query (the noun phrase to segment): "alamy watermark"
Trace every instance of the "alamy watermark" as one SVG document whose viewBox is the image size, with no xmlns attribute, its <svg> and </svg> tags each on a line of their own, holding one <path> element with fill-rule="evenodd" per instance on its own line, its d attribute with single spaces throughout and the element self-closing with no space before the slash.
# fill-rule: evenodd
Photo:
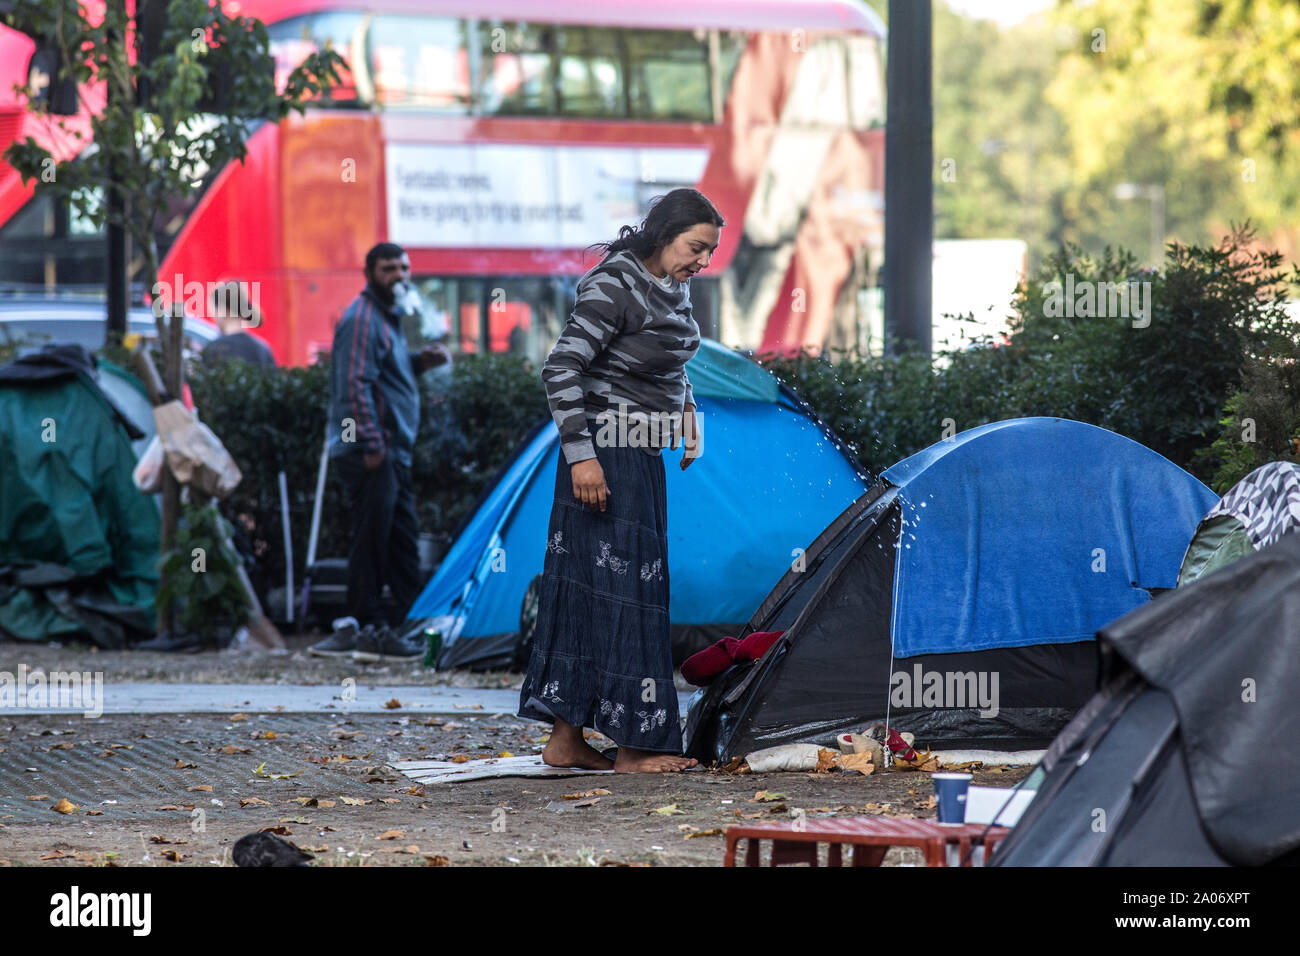
<svg viewBox="0 0 1300 956">
<path fill-rule="evenodd" d="M 918 662 L 911 671 L 897 671 L 892 674 L 890 697 L 892 706 L 900 708 L 959 708 L 978 707 L 980 718 L 994 718 L 999 712 L 999 673 L 981 671 L 953 672 L 925 671 Z"/>
<path fill-rule="evenodd" d="M 0 670 L 0 709 L 24 709 L 79 710 L 86 718 L 97 718 L 103 715 L 103 672 L 76 672 L 31 670 L 24 664 L 20 664 L 16 673 Z"/>
<path fill-rule="evenodd" d="M 604 448 L 616 447 L 623 448 L 670 447 L 675 435 L 683 435 L 684 417 L 683 412 L 629 411 L 629 405 L 619 403 L 618 410 L 604 409 L 595 416 L 598 428 L 594 438 L 595 445 Z M 696 418 L 696 449 L 703 438 Z"/>
<path fill-rule="evenodd" d="M 1097 282 L 1086 280 L 1076 281 L 1073 273 L 1065 275 L 1065 283 L 1055 280 L 1045 283 L 1042 287 L 1044 316 L 1051 318 L 1063 317 L 1131 318 L 1133 328 L 1147 328 L 1151 322 L 1152 298 L 1151 281 Z"/>
<path fill-rule="evenodd" d="M 157 319 L 167 316 L 168 305 L 182 304 L 185 312 L 190 315 L 214 320 L 226 317 L 240 319 L 244 328 L 255 328 L 261 326 L 260 281 L 244 282 L 233 280 L 211 282 L 187 281 L 177 272 L 170 281 L 159 279 L 152 288 L 152 310 Z"/>
</svg>

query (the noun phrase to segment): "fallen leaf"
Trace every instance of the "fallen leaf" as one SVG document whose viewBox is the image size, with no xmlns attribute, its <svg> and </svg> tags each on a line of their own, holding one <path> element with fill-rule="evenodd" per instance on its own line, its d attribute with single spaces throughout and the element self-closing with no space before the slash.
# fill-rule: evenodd
<svg viewBox="0 0 1300 956">
<path fill-rule="evenodd" d="M 271 833 L 279 835 L 291 835 L 292 831 L 288 827 L 281 825 L 274 825 L 261 828 L 258 832 L 261 833 Z"/>
<path fill-rule="evenodd" d="M 164 859 L 174 862 L 181 862 L 184 858 L 182 854 L 175 850 L 168 850 L 161 851 L 160 856 Z"/>
<path fill-rule="evenodd" d="M 610 795 L 612 791 L 602 788 L 562 795 L 562 799 L 567 800 L 575 800 L 606 795 Z"/>
<path fill-rule="evenodd" d="M 749 802 L 777 802 L 787 799 L 786 794 L 766 790 L 762 790 L 757 792 Z"/>
<path fill-rule="evenodd" d="M 415 785 L 402 792 L 410 795 L 422 797 L 427 795 L 422 785 Z"/>
<path fill-rule="evenodd" d="M 340 802 L 346 806 L 361 806 L 366 805 L 372 802 L 372 800 L 368 798 L 359 798 L 344 796 L 340 796 Z"/>
<path fill-rule="evenodd" d="M 218 753 L 225 754 L 246 754 L 251 753 L 251 749 L 239 747 L 233 744 L 228 744 L 217 751 Z"/>
<path fill-rule="evenodd" d="M 679 809 L 677 804 L 675 803 L 647 811 L 647 815 L 651 814 L 668 815 L 685 815 L 685 811 Z"/>
<path fill-rule="evenodd" d="M 196 768 L 196 765 L 192 763 L 186 762 L 178 758 L 174 766 L 174 769 L 192 769 Z"/>
<path fill-rule="evenodd" d="M 686 833 L 684 838 L 689 839 L 699 837 L 716 836 L 723 835 L 724 831 L 722 828 L 712 828 L 695 832 Z"/>
<path fill-rule="evenodd" d="M 397 698 L 393 698 L 385 703 L 384 706 L 387 709 L 398 709 L 402 707 L 401 702 Z"/>
<path fill-rule="evenodd" d="M 837 752 L 824 748 L 819 748 L 817 762 L 813 772 L 816 773 L 828 773 L 836 766 L 836 759 L 841 755 Z"/>
<path fill-rule="evenodd" d="M 845 754 L 840 756 L 836 765 L 843 771 L 855 771 L 863 775 L 871 775 L 876 769 L 869 753 L 860 753 L 858 754 Z"/>
<path fill-rule="evenodd" d="M 411 844 L 396 851 L 399 852 L 412 855 L 418 855 L 420 851 L 418 845 Z"/>
<path fill-rule="evenodd" d="M 379 802 L 386 804 L 400 804 L 401 801 L 397 798 L 381 798 Z"/>
<path fill-rule="evenodd" d="M 300 775 L 305 772 L 306 767 L 292 774 L 277 774 L 267 773 L 264 769 L 266 765 L 264 762 L 254 769 L 255 775 L 268 779 L 289 779 Z"/>
<path fill-rule="evenodd" d="M 178 842 L 159 835 L 151 835 L 149 838 L 150 842 L 154 844 L 172 844 Z"/>
<path fill-rule="evenodd" d="M 458 763 L 468 762 L 471 758 L 467 755 L 459 754 L 451 757 L 449 762 Z"/>
<path fill-rule="evenodd" d="M 336 732 L 334 736 L 339 739 L 351 739 L 362 735 L 363 731 L 344 731 Z"/>
<path fill-rule="evenodd" d="M 26 798 L 33 801 L 48 800 L 50 795 L 46 794 L 40 794 L 38 795 L 30 795 Z"/>
<path fill-rule="evenodd" d="M 915 809 L 935 809 L 937 805 L 935 796 L 930 796 L 929 798 L 915 805 Z"/>
<path fill-rule="evenodd" d="M 38 858 L 40 860 L 50 860 L 66 858 L 74 856 L 76 854 L 68 854 L 56 849 Z"/>
<path fill-rule="evenodd" d="M 428 866 L 437 867 L 441 867 L 450 866 L 450 861 L 448 857 L 442 855 L 428 856 L 426 854 L 425 858 Z"/>
<path fill-rule="evenodd" d="M 57 803 L 53 805 L 50 809 L 61 814 L 71 814 L 76 812 L 80 808 L 65 798 L 61 798 Z"/>
<path fill-rule="evenodd" d="M 378 839 L 383 840 L 394 840 L 402 838 L 405 836 L 404 831 L 399 829 L 386 830 L 378 836 Z"/>
<path fill-rule="evenodd" d="M 97 810 L 88 810 L 84 815 L 92 816 L 103 815 L 103 811 Z"/>
<path fill-rule="evenodd" d="M 266 730 L 253 735 L 252 739 L 266 739 L 268 740 L 277 739 L 277 736 L 275 732 L 270 730 Z"/>
<path fill-rule="evenodd" d="M 746 813 L 739 809 L 734 811 L 735 816 L 742 819 L 757 819 L 763 817 L 765 814 L 761 811 L 749 813 Z"/>
<path fill-rule="evenodd" d="M 187 791 L 194 792 L 213 792 L 213 785 L 196 785 L 187 788 Z"/>
<path fill-rule="evenodd" d="M 248 719 L 246 714 L 242 713 L 236 713 L 229 718 L 230 721 L 235 722 L 245 721 Z"/>
<path fill-rule="evenodd" d="M 182 809 L 180 806 L 168 804 L 157 808 L 158 811 L 179 811 Z"/>
<path fill-rule="evenodd" d="M 242 798 L 238 801 L 241 808 L 249 806 L 271 806 L 270 802 L 257 797 L 251 797 L 247 798 Z"/>
</svg>

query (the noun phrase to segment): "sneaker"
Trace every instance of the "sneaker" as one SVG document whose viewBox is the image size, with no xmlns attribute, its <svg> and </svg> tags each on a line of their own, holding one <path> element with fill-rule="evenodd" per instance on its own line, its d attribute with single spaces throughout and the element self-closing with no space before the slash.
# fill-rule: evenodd
<svg viewBox="0 0 1300 956">
<path fill-rule="evenodd" d="M 353 660 L 359 662 L 375 662 L 388 661 L 401 662 L 422 660 L 426 649 L 392 629 L 383 625 L 372 628 L 368 627 L 358 634 L 356 648 L 352 656 Z"/>
<path fill-rule="evenodd" d="M 164 631 L 155 637 L 132 646 L 137 650 L 170 653 L 198 653 L 204 649 L 203 643 L 199 635 L 188 632 L 173 635 L 171 631 Z"/>
<path fill-rule="evenodd" d="M 308 654 L 325 657 L 351 657 L 357 646 L 358 632 L 358 623 L 354 617 L 337 618 L 333 623 L 334 631 L 330 636 L 307 649 Z"/>
</svg>

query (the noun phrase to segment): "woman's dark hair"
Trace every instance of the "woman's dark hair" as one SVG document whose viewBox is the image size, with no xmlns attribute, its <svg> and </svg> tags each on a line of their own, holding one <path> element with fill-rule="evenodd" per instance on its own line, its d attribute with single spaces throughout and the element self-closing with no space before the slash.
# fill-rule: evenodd
<svg viewBox="0 0 1300 956">
<path fill-rule="evenodd" d="M 652 200 L 647 214 L 639 227 L 623 225 L 614 241 L 593 244 L 589 249 L 601 251 L 605 255 L 627 250 L 645 260 L 698 223 L 708 223 L 722 228 L 726 222 L 709 199 L 693 188 L 677 188 Z"/>
</svg>

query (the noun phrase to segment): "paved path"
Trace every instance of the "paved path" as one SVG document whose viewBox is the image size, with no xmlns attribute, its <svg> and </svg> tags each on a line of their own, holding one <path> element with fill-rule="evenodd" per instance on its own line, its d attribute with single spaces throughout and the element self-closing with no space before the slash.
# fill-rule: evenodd
<svg viewBox="0 0 1300 956">
<path fill-rule="evenodd" d="M 0 699 L 0 716 L 51 714 L 79 714 L 97 711 L 107 714 L 246 713 L 392 713 L 453 714 L 474 711 L 515 715 L 519 699 L 518 690 L 409 686 L 381 686 L 358 683 L 345 685 L 189 684 L 131 683 L 102 684 L 102 700 L 90 684 L 83 691 L 83 696 L 51 701 L 62 706 L 47 706 L 29 686 L 26 699 Z M 680 712 L 684 715 L 689 694 L 680 693 Z M 401 703 L 400 709 L 385 706 L 394 699 Z"/>
</svg>

